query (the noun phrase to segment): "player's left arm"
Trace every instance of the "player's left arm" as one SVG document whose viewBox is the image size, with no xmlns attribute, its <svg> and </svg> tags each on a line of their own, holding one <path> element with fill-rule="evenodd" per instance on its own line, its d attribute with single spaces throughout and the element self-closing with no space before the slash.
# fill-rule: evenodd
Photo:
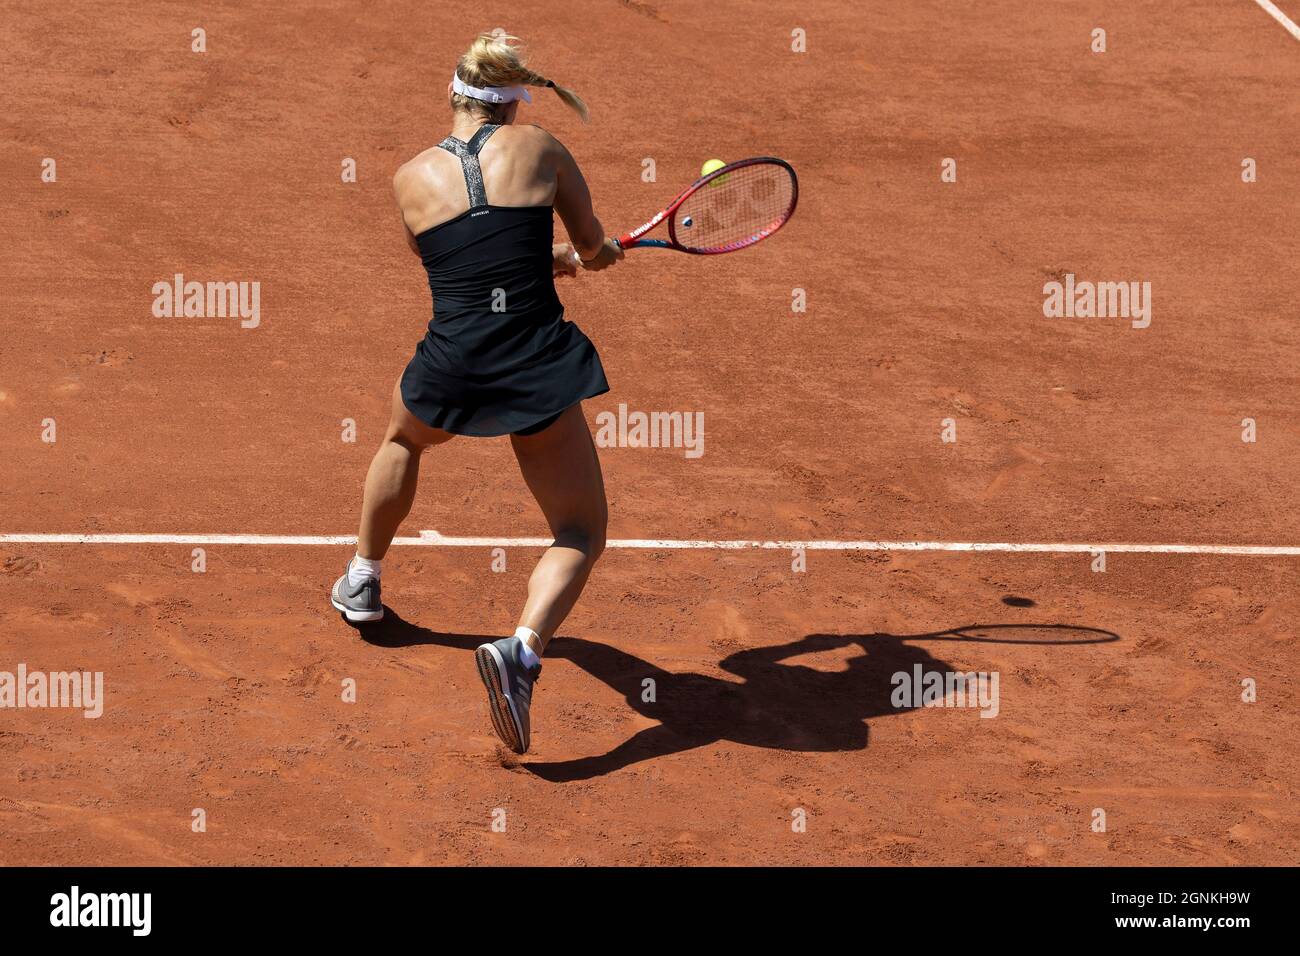
<svg viewBox="0 0 1300 956">
<path fill-rule="evenodd" d="M 553 244 L 552 250 L 553 262 L 553 276 L 557 277 L 564 276 L 575 276 L 581 261 L 572 244 L 568 243 Z"/>
<path fill-rule="evenodd" d="M 413 234 L 403 219 L 402 222 L 402 228 L 407 245 L 416 256 L 422 256 L 421 252 Z"/>
<path fill-rule="evenodd" d="M 405 163 L 398 169 L 394 175 L 392 183 L 394 198 L 399 210 L 403 232 L 407 245 L 415 255 L 420 256 L 421 252 L 409 227 L 406 222 L 403 199 L 404 193 L 412 187 L 411 180 L 415 175 L 410 163 Z"/>
</svg>

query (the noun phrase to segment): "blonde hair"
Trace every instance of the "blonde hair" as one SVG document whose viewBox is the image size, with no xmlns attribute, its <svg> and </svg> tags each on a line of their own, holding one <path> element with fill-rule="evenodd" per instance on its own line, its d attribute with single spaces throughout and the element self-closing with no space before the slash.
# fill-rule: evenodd
<svg viewBox="0 0 1300 956">
<path fill-rule="evenodd" d="M 480 34 L 459 60 L 456 71 L 462 82 L 477 87 L 534 86 L 553 89 L 563 102 L 580 116 L 584 122 L 589 122 L 589 114 L 586 104 L 575 92 L 559 85 L 527 67 L 520 54 L 518 38 L 500 31 Z M 469 111 L 487 117 L 490 121 L 500 119 L 509 104 L 492 104 L 453 92 L 451 99 L 452 109 Z"/>
</svg>

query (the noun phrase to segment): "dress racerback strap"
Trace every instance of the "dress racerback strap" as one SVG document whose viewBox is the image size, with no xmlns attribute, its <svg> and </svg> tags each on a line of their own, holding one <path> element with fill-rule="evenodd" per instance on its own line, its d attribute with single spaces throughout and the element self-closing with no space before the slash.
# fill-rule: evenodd
<svg viewBox="0 0 1300 956">
<path fill-rule="evenodd" d="M 477 130 L 468 143 L 450 135 L 437 145 L 460 158 L 466 184 L 471 208 L 487 204 L 485 190 L 478 155 L 485 142 L 499 128 L 499 124 L 486 124 Z"/>
</svg>

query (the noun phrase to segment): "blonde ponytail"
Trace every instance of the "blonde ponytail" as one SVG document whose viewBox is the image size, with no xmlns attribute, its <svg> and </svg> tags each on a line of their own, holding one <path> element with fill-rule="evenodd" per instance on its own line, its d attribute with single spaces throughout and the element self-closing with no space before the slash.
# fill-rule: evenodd
<svg viewBox="0 0 1300 956">
<path fill-rule="evenodd" d="M 557 84 L 527 67 L 519 54 L 519 38 L 500 32 L 480 34 L 460 59 L 456 71 L 462 82 L 475 87 L 535 86 L 552 89 L 566 105 L 580 116 L 584 122 L 589 122 L 589 111 L 582 99 L 573 91 Z M 453 93 L 451 101 L 453 109 L 465 110 L 487 116 L 490 120 L 497 118 L 503 107 L 462 95 Z"/>
</svg>

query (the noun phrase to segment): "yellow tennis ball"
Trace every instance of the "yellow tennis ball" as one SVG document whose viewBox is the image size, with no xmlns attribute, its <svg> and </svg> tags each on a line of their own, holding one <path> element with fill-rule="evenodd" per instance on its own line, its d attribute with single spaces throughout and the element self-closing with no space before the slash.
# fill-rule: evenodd
<svg viewBox="0 0 1300 956">
<path fill-rule="evenodd" d="M 707 176 L 711 173 L 722 168 L 727 164 L 723 161 L 715 158 L 707 160 L 701 168 L 701 177 Z M 715 178 L 709 183 L 709 187 L 725 183 L 729 179 L 729 174 Z"/>
</svg>

